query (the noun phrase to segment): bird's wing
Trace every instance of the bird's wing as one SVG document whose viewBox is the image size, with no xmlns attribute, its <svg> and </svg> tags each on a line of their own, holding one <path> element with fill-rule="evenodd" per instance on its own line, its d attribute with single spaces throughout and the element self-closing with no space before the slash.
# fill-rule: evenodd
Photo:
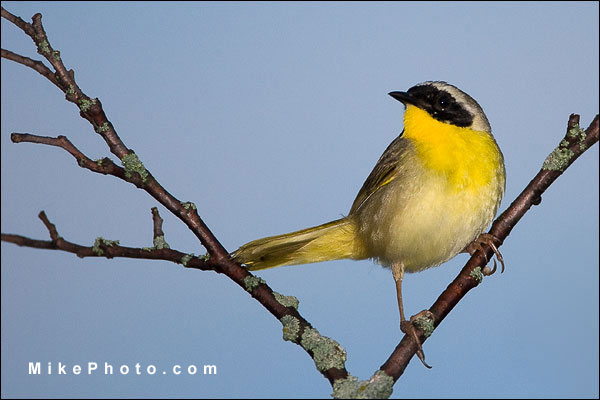
<svg viewBox="0 0 600 400">
<path fill-rule="evenodd" d="M 388 147 L 381 156 L 376 165 L 365 181 L 351 207 L 350 214 L 359 209 L 370 196 L 392 181 L 398 176 L 397 169 L 400 159 L 408 144 L 406 139 L 403 139 L 401 133 Z"/>
</svg>

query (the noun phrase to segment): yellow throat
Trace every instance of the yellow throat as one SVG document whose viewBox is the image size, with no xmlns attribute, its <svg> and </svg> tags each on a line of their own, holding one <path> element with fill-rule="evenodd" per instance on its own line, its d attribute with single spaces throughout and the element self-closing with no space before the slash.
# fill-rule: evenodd
<svg viewBox="0 0 600 400">
<path fill-rule="evenodd" d="M 447 176 L 454 190 L 474 190 L 489 184 L 497 175 L 499 167 L 503 162 L 502 157 L 491 134 L 483 131 L 478 131 L 465 127 L 460 127 L 442 122 L 435 119 L 427 112 L 413 105 L 408 105 L 404 117 L 405 130 L 403 136 L 414 143 L 419 157 L 425 168 Z"/>
</svg>

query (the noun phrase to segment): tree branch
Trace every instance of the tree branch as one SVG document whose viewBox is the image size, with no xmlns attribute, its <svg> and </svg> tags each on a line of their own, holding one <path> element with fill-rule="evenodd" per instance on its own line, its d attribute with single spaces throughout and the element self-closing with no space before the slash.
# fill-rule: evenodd
<svg viewBox="0 0 600 400">
<path fill-rule="evenodd" d="M 283 296 L 275 292 L 261 279 L 257 278 L 229 257 L 229 253 L 218 240 L 199 216 L 193 203 L 180 201 L 172 195 L 152 176 L 132 150 L 127 148 L 106 116 L 99 99 L 93 99 L 83 93 L 76 83 L 73 71 L 66 69 L 60 57 L 60 52 L 53 49 L 49 42 L 41 21 L 42 16 L 38 13 L 33 16 L 31 25 L 2 8 L 2 17 L 12 22 L 30 36 L 38 48 L 38 52 L 47 59 L 54 69 L 57 85 L 65 94 L 67 100 L 76 104 L 79 108 L 81 117 L 89 121 L 95 130 L 104 140 L 112 153 L 122 161 L 123 168 L 116 165 L 108 158 L 94 161 L 85 156 L 64 136 L 53 138 L 28 134 L 12 133 L 11 138 L 15 143 L 26 142 L 45 144 L 60 147 L 66 150 L 77 159 L 79 165 L 94 172 L 112 175 L 135 185 L 149 194 L 186 224 L 208 251 L 209 261 L 214 271 L 224 274 L 248 292 L 284 325 L 284 338 L 300 345 L 315 361 L 319 370 L 332 384 L 335 380 L 347 377 L 348 373 L 344 367 L 345 353 L 336 342 L 319 334 L 297 311 L 297 300 L 293 301 L 287 296 Z M 3 235 L 1 239 L 22 245 L 41 242 L 14 235 Z M 64 242 L 63 250 L 70 248 L 70 252 L 77 254 L 88 254 L 88 249 L 69 242 Z M 16 61 L 26 58 L 11 52 L 3 52 L 2 57 Z M 316 361 L 325 357 L 318 352 L 329 351 L 329 361 L 322 363 Z M 37 71 L 39 66 L 34 62 L 21 63 Z M 108 246 L 105 254 L 112 255 L 112 246 Z M 60 239 L 51 245 L 46 243 L 42 246 L 56 246 Z M 303 341 L 306 335 L 310 336 L 311 340 Z M 44 76 L 54 82 L 47 74 L 41 74 Z M 122 254 L 132 254 L 124 250 Z"/>
</svg>

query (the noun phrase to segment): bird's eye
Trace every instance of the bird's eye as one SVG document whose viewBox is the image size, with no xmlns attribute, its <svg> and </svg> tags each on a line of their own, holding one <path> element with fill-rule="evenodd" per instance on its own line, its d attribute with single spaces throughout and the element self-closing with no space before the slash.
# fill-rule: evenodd
<svg viewBox="0 0 600 400">
<path fill-rule="evenodd" d="M 439 96 L 437 100 L 437 108 L 441 109 L 441 110 L 445 109 L 450 105 L 451 101 L 451 100 L 450 96 L 446 94 L 443 94 Z"/>
</svg>

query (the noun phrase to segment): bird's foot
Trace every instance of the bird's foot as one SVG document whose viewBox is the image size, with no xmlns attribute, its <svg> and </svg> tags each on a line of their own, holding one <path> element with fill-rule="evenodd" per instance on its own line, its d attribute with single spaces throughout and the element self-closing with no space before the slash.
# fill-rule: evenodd
<svg viewBox="0 0 600 400">
<path fill-rule="evenodd" d="M 472 255 L 479 249 L 485 256 L 486 252 L 484 250 L 483 245 L 488 245 L 493 251 L 495 255 L 497 260 L 501 263 L 501 273 L 503 273 L 505 269 L 505 266 L 503 258 L 497 247 L 497 243 L 499 246 L 502 242 L 497 238 L 491 234 L 487 233 L 483 233 L 478 237 L 465 248 L 465 251 Z M 496 272 L 497 266 L 496 260 L 494 260 L 494 265 L 491 269 L 486 265 L 482 270 L 483 275 L 488 276 L 493 274 Z M 490 261 L 486 257 L 486 261 Z"/>
<path fill-rule="evenodd" d="M 412 337 L 417 344 L 418 348 L 416 354 L 424 366 L 428 368 L 433 368 L 425 362 L 425 358 L 421 342 L 417 333 L 417 328 L 422 330 L 427 338 L 433 330 L 433 323 L 434 315 L 428 310 L 424 310 L 411 317 L 409 321 L 404 320 L 400 322 L 400 328 L 402 332 Z"/>
</svg>

